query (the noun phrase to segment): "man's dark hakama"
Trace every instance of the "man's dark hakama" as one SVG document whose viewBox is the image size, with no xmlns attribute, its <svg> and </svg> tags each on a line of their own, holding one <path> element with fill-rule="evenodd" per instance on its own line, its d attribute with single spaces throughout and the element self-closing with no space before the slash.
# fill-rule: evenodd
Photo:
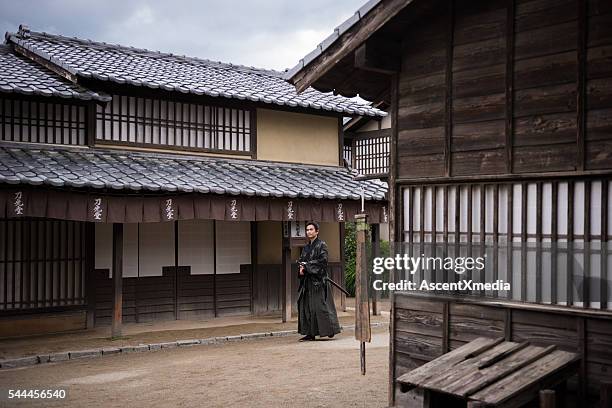
<svg viewBox="0 0 612 408">
<path fill-rule="evenodd" d="M 298 262 L 305 262 L 304 275 L 300 277 L 300 282 L 298 292 L 298 332 L 303 335 L 316 336 L 331 336 L 341 332 L 337 316 L 331 285 L 327 280 L 328 251 L 326 243 L 317 237 L 313 242 L 309 242 L 303 249 Z"/>
</svg>

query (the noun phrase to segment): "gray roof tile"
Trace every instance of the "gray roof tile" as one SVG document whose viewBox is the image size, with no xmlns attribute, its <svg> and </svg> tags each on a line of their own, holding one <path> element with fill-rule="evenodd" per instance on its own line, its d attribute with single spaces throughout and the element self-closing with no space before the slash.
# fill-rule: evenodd
<svg viewBox="0 0 612 408">
<path fill-rule="evenodd" d="M 264 162 L 247 160 L 147 153 L 109 149 L 64 147 L 44 145 L 25 145 L 16 143 L 0 142 L 0 183 L 37 185 L 44 184 L 56 187 L 91 188 L 108 188 L 114 190 L 192 192 L 272 197 L 307 197 L 337 199 L 359 199 L 362 186 L 365 190 L 365 200 L 385 200 L 387 184 L 376 180 L 359 181 L 354 179 L 357 173 L 340 167 Z"/>
<path fill-rule="evenodd" d="M 322 93 L 310 87 L 299 95 L 293 86 L 284 80 L 281 72 L 218 62 L 196 58 L 156 52 L 147 50 L 24 30 L 20 30 L 17 34 L 7 34 L 8 40 L 61 67 L 78 77 L 93 77 L 99 80 L 120 83 L 127 83 L 185 93 L 203 94 L 216 97 L 244 99 L 271 104 L 295 106 L 339 112 L 349 115 L 383 116 L 387 114 L 361 101 L 329 93 Z"/>
<path fill-rule="evenodd" d="M 31 95 L 54 96 L 65 98 L 72 98 L 84 100 L 110 101 L 110 96 L 90 91 L 61 77 L 55 73 L 32 61 L 15 53 L 10 45 L 0 45 L 0 92 L 5 93 L 9 93 Z"/>
</svg>

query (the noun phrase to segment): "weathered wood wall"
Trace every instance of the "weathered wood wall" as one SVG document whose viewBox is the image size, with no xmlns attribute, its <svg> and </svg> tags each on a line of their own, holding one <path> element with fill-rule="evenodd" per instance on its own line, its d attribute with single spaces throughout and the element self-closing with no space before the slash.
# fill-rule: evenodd
<svg viewBox="0 0 612 408">
<path fill-rule="evenodd" d="M 426 177 L 463 176 L 612 169 L 612 7 L 607 0 L 498 0 L 492 1 L 454 0 L 441 2 L 431 15 L 424 16 L 406 29 L 402 50 L 401 72 L 399 76 L 398 127 L 398 176 L 399 180 Z"/>
<path fill-rule="evenodd" d="M 251 279 L 250 265 L 242 265 L 240 274 L 218 274 L 214 280 L 214 275 L 190 275 L 190 267 L 180 267 L 175 280 L 174 267 L 164 267 L 162 276 L 123 278 L 123 322 L 147 322 L 157 320 L 192 319 L 210 317 L 219 316 L 250 314 L 251 310 Z M 108 270 L 96 270 L 96 325 L 110 324 L 112 316 L 112 279 L 108 277 Z"/>
<path fill-rule="evenodd" d="M 552 307 L 526 306 L 480 301 L 463 301 L 447 297 L 427 297 L 395 293 L 394 328 L 395 364 L 394 379 L 416 367 L 464 344 L 480 336 L 496 338 L 503 337 L 510 341 L 522 342 L 527 341 L 539 345 L 555 344 L 561 349 L 576 352 L 583 358 L 584 363 L 581 367 L 577 380 L 570 384 L 570 389 L 579 394 L 581 389 L 588 390 L 590 406 L 594 406 L 601 382 L 612 378 L 612 316 L 599 312 L 572 312 Z M 400 392 L 396 385 L 396 406 L 404 406 L 409 396 Z"/>
</svg>

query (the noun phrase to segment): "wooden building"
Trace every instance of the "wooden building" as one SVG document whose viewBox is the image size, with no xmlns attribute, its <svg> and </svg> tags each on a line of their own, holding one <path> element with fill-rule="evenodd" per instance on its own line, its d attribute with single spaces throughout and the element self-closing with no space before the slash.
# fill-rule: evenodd
<svg viewBox="0 0 612 408">
<path fill-rule="evenodd" d="M 409 405 L 410 395 L 401 392 L 395 379 L 410 370 L 479 336 L 547 344 L 578 353 L 581 360 L 576 381 L 570 382 L 574 406 L 596 406 L 601 387 L 612 380 L 612 317 L 609 248 L 612 208 L 612 2 L 601 0 L 518 0 L 466 1 L 374 0 L 367 3 L 285 76 L 300 92 L 308 87 L 390 104 L 391 144 L 389 183 L 391 238 L 416 254 L 425 247 L 483 249 L 492 253 L 483 276 L 469 276 L 475 279 L 503 279 L 511 283 L 511 291 L 477 291 L 470 294 L 395 292 L 392 297 L 389 388 L 389 405 Z M 411 279 L 437 279 L 419 271 Z"/>
<path fill-rule="evenodd" d="M 296 293 L 295 261 L 304 242 L 304 223 L 308 220 L 321 221 L 321 236 L 330 247 L 330 274 L 342 282 L 343 223 L 361 209 L 361 198 L 376 222 L 386 222 L 386 184 L 375 180 L 360 181 L 342 164 L 342 116 L 384 116 L 385 112 L 346 98 L 310 89 L 299 96 L 278 72 L 41 33 L 21 27 L 17 33 L 7 33 L 5 45 L 0 46 L 0 336 L 23 335 L 112 324 L 114 334 L 120 334 L 121 322 L 143 322 L 161 319 L 195 319 L 241 314 L 290 316 Z M 337 292 L 337 305 L 345 304 Z"/>
</svg>

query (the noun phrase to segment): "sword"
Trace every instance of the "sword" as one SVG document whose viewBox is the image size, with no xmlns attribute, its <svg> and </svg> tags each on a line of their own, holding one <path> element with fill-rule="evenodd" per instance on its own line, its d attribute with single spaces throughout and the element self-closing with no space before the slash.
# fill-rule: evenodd
<svg viewBox="0 0 612 408">
<path fill-rule="evenodd" d="M 337 283 L 330 278 L 328 277 L 325 279 L 342 292 L 347 296 L 351 296 L 349 292 L 347 290 Z M 298 265 L 301 265 L 303 266 L 307 263 L 303 262 L 298 262 Z"/>
<path fill-rule="evenodd" d="M 333 280 L 328 277 L 327 276 L 327 281 L 331 283 L 331 284 L 337 288 L 346 295 L 349 296 L 350 296 L 349 292 L 337 283 L 333 281 Z"/>
</svg>

